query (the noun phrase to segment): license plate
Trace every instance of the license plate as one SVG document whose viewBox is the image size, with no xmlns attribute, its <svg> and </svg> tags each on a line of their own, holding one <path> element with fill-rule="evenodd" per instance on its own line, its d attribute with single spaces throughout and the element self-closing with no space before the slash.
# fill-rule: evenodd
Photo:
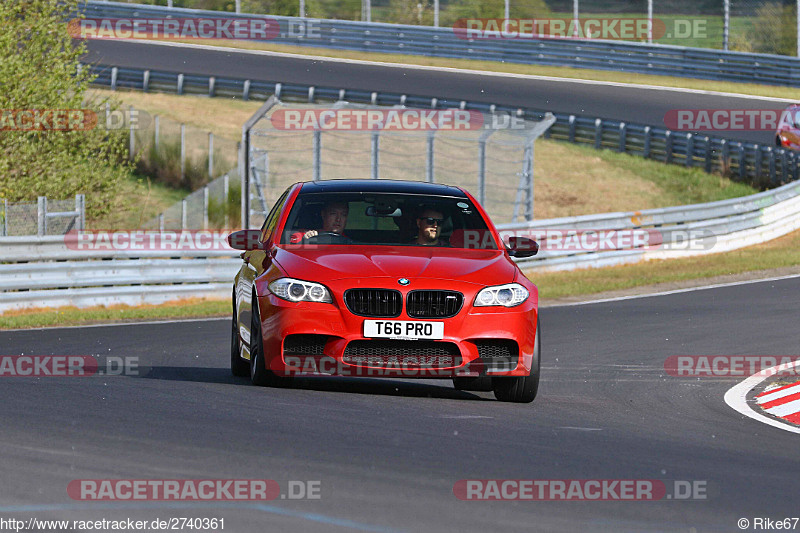
<svg viewBox="0 0 800 533">
<path fill-rule="evenodd" d="M 370 338 L 409 339 L 416 340 L 420 339 L 439 340 L 443 339 L 444 327 L 444 322 L 407 321 L 387 320 L 364 320 L 364 336 Z"/>
</svg>

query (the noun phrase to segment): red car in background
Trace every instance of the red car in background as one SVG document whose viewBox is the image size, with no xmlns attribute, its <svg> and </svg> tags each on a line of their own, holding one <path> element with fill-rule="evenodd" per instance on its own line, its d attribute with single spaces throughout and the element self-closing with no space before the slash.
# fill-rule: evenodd
<svg viewBox="0 0 800 533">
<path fill-rule="evenodd" d="M 776 146 L 796 150 L 800 150 L 800 104 L 793 104 L 786 109 L 783 114 L 776 133 Z"/>
<path fill-rule="evenodd" d="M 513 237 L 505 244 L 483 209 L 469 193 L 457 187 L 429 183 L 377 180 L 335 180 L 292 184 L 276 203 L 260 230 L 243 230 L 228 237 L 232 247 L 244 250 L 242 267 L 236 276 L 233 293 L 231 368 L 235 376 L 249 376 L 255 385 L 290 386 L 294 377 L 327 375 L 411 378 L 448 378 L 460 390 L 492 390 L 499 401 L 532 402 L 537 393 L 540 367 L 540 341 L 537 288 L 523 274 L 511 257 L 534 256 L 539 246 L 529 238 Z"/>
</svg>

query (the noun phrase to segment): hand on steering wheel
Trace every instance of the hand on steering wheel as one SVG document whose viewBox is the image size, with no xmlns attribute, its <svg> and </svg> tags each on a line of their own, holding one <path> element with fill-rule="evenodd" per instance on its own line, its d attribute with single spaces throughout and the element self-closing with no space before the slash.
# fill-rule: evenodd
<svg viewBox="0 0 800 533">
<path fill-rule="evenodd" d="M 350 242 L 349 238 L 339 233 L 334 232 L 324 231 L 311 230 L 304 235 L 304 240 L 309 243 L 316 243 L 318 238 L 323 237 L 327 237 L 326 241 L 330 243 L 338 241 L 343 241 Z"/>
</svg>

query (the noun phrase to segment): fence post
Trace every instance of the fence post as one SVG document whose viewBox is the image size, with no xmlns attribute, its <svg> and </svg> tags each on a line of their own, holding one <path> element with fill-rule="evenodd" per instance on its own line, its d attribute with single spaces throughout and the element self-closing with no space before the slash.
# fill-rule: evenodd
<svg viewBox="0 0 800 533">
<path fill-rule="evenodd" d="M 230 186 L 228 173 L 223 176 L 223 202 L 224 224 L 224 228 L 229 228 L 229 218 L 228 214 L 229 200 L 229 186 Z"/>
<path fill-rule="evenodd" d="M 690 133 L 686 133 L 686 154 L 684 163 L 687 168 L 693 166 L 694 158 L 694 136 Z"/>
<path fill-rule="evenodd" d="M 184 79 L 184 73 L 179 73 L 177 79 L 177 84 L 176 91 L 178 95 L 182 95 L 183 93 Z"/>
<path fill-rule="evenodd" d="M 165 228 L 164 219 L 164 215 L 165 214 L 161 213 L 158 215 L 158 219 L 159 231 L 163 232 Z"/>
<path fill-rule="evenodd" d="M 650 158 L 651 144 L 652 134 L 652 130 L 650 126 L 646 126 L 644 130 L 644 137 L 643 158 Z"/>
<path fill-rule="evenodd" d="M 713 153 L 712 144 L 713 144 L 709 136 L 704 136 L 705 148 L 705 157 L 704 166 L 705 172 L 710 174 L 712 170 L 712 151 Z"/>
<path fill-rule="evenodd" d="M 379 149 L 380 133 L 374 130 L 371 135 L 371 179 L 379 179 Z"/>
<path fill-rule="evenodd" d="M 186 154 L 185 149 L 185 124 L 180 124 L 180 165 L 181 171 L 180 176 L 182 184 L 185 179 L 185 158 Z"/>
<path fill-rule="evenodd" d="M 313 181 L 319 181 L 321 178 L 321 131 L 315 130 L 313 134 L 312 140 L 313 162 L 313 173 L 312 177 Z"/>
<path fill-rule="evenodd" d="M 479 155 L 479 164 L 478 187 L 479 203 L 484 204 L 486 200 L 486 144 L 489 137 L 496 130 L 490 129 L 486 129 L 480 136 L 478 140 Z"/>
<path fill-rule="evenodd" d="M 85 230 L 85 194 L 76 194 L 75 201 L 76 199 L 76 211 L 78 212 L 77 225 L 77 230 L 81 231 Z"/>
<path fill-rule="evenodd" d="M 730 146 L 726 139 L 721 140 L 722 153 L 720 159 L 720 170 L 724 170 L 726 166 L 728 170 L 728 174 L 731 174 L 732 170 L 732 166 L 730 158 Z"/>
<path fill-rule="evenodd" d="M 155 114 L 154 121 L 154 146 L 155 150 L 158 150 L 159 140 L 159 116 Z"/>
<path fill-rule="evenodd" d="M 485 202 L 485 183 L 486 161 L 486 141 L 483 135 L 480 136 L 478 148 L 479 148 L 478 189 L 478 202 L 483 205 Z"/>
<path fill-rule="evenodd" d="M 203 190 L 203 229 L 207 230 L 209 226 L 209 189 L 206 185 Z"/>
<path fill-rule="evenodd" d="M 129 158 L 133 160 L 135 153 L 135 139 L 134 116 L 134 107 L 131 105 L 129 108 Z"/>
<path fill-rule="evenodd" d="M 118 67 L 113 67 L 111 73 L 111 89 L 112 91 L 116 91 L 117 82 L 118 74 Z"/>
<path fill-rule="evenodd" d="M 143 72 L 143 76 L 142 87 L 143 92 L 148 92 L 149 89 L 150 71 L 149 69 Z"/>
<path fill-rule="evenodd" d="M 770 184 L 774 183 L 776 175 L 776 161 L 775 152 L 772 147 L 767 147 L 769 162 L 769 178 Z"/>
<path fill-rule="evenodd" d="M 435 129 L 433 129 L 428 132 L 427 139 L 427 146 L 426 169 L 426 182 L 433 183 L 435 179 L 434 172 L 434 166 L 435 160 L 434 151 Z"/>
<path fill-rule="evenodd" d="M 534 142 L 531 140 L 528 150 L 526 150 L 525 166 L 527 175 L 528 195 L 528 203 L 526 211 L 526 220 L 531 221 L 534 219 L 534 174 L 533 176 L 534 168 L 533 169 L 534 161 Z"/>
<path fill-rule="evenodd" d="M 109 130 L 111 129 L 110 105 L 107 101 L 105 104 L 105 119 L 106 129 Z"/>
<path fill-rule="evenodd" d="M 45 196 L 39 196 L 37 199 L 37 234 L 40 238 L 46 234 L 46 222 L 47 200 Z"/>
<path fill-rule="evenodd" d="M 181 230 L 185 230 L 187 226 L 188 213 L 187 212 L 187 201 L 185 197 L 181 202 Z"/>
<path fill-rule="evenodd" d="M 665 163 L 670 163 L 672 159 L 673 145 L 672 133 L 669 129 L 665 133 Z"/>
<path fill-rule="evenodd" d="M 788 163 L 788 155 L 786 149 L 781 149 L 781 179 L 783 183 L 788 182 L 788 171 L 787 167 Z"/>
<path fill-rule="evenodd" d="M 627 126 L 625 122 L 621 122 L 619 128 L 619 144 L 618 151 L 622 153 L 626 152 L 626 146 Z"/>
<path fill-rule="evenodd" d="M 214 154 L 214 137 L 212 132 L 208 132 L 208 175 L 209 179 L 213 178 Z"/>
<path fill-rule="evenodd" d="M 745 148 L 742 142 L 738 143 L 739 151 L 739 175 L 741 180 L 745 182 L 746 176 L 746 157 Z"/>
<path fill-rule="evenodd" d="M 597 118 L 595 122 L 595 138 L 594 147 L 599 150 L 601 148 L 602 140 L 602 119 Z"/>
<path fill-rule="evenodd" d="M 761 178 L 762 173 L 763 153 L 760 145 L 756 144 L 754 147 L 755 153 L 755 167 L 754 169 L 755 173 L 755 177 L 757 180 Z"/>
<path fill-rule="evenodd" d="M 576 135 L 576 115 L 569 115 L 569 128 L 568 139 L 570 143 L 574 143 Z"/>
</svg>

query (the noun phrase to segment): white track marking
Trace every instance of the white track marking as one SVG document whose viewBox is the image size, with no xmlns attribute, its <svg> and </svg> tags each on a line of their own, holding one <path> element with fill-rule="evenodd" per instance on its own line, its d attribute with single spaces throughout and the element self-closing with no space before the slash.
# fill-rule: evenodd
<svg viewBox="0 0 800 533">
<path fill-rule="evenodd" d="M 800 427 L 791 426 L 787 423 L 782 423 L 763 415 L 759 413 L 749 406 L 746 400 L 747 394 L 754 388 L 769 377 L 780 371 L 795 367 L 800 365 L 800 361 L 793 361 L 795 362 L 782 364 L 760 372 L 751 376 L 727 391 L 724 396 L 725 403 L 741 414 L 761 422 L 788 432 L 800 434 Z"/>
<path fill-rule="evenodd" d="M 800 278 L 800 274 L 789 275 L 769 278 L 708 285 L 646 294 L 625 296 L 610 298 L 552 305 L 542 305 L 541 308 L 556 307 L 565 307 L 603 303 L 637 299 L 670 295 L 712 289 L 730 287 L 758 283 Z M 531 275 L 535 277 L 533 272 Z"/>
<path fill-rule="evenodd" d="M 753 100 L 759 100 L 780 103 L 797 103 L 796 99 L 781 98 L 683 88 L 582 79 L 544 76 L 446 67 L 418 65 L 377 61 L 360 60 L 260 50 L 252 50 L 185 43 L 131 40 L 120 40 L 126 42 L 131 42 L 159 46 L 164 46 L 243 54 L 282 57 L 327 62 L 347 63 L 361 65 L 373 65 L 385 67 L 429 71 L 476 75 L 487 77 L 500 77 L 566 83 L 574 83 L 592 85 L 685 93 L 739 98 Z"/>
</svg>

